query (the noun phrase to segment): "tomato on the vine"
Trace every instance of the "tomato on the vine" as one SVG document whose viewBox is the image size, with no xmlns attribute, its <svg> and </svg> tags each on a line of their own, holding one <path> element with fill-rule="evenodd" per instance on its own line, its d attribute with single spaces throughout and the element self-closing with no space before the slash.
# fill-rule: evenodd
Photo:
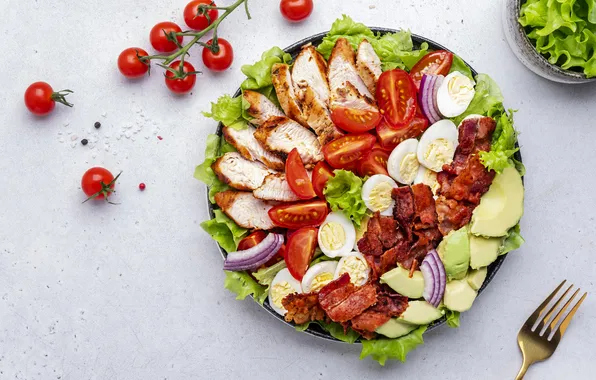
<svg viewBox="0 0 596 380">
<path fill-rule="evenodd" d="M 200 5 L 207 6 L 211 6 L 215 7 L 216 5 L 213 1 L 209 0 L 193 0 L 187 4 L 184 10 L 184 19 L 187 26 L 191 29 L 198 30 L 200 31 L 205 29 L 217 19 L 219 14 L 217 9 L 210 9 L 205 12 L 205 14 L 200 14 L 199 9 Z"/>
<path fill-rule="evenodd" d="M 177 49 L 178 45 L 173 41 L 167 38 L 172 33 L 178 33 L 182 32 L 181 28 L 174 22 L 167 21 L 165 22 L 161 22 L 157 24 L 151 29 L 150 34 L 150 42 L 154 49 L 159 52 L 165 52 L 163 53 L 171 52 Z M 183 40 L 183 36 L 176 36 L 176 40 L 180 45 Z"/>
<path fill-rule="evenodd" d="M 138 57 L 148 56 L 147 52 L 141 48 L 131 47 L 133 48 L 128 48 L 122 51 L 118 58 L 118 67 L 121 74 L 130 79 L 142 77 L 147 73 L 149 69 L 149 65 L 141 61 Z"/>
<path fill-rule="evenodd" d="M 442 75 L 447 75 L 451 69 L 453 58 L 453 53 L 443 50 L 432 52 L 426 55 L 411 69 L 410 74 L 417 88 L 419 88 L 422 78 L 425 74 Z"/>
<path fill-rule="evenodd" d="M 376 94 L 379 108 L 389 126 L 397 129 L 405 127 L 411 122 L 415 115 L 418 107 L 417 102 L 417 89 L 411 77 L 406 71 L 399 69 L 393 69 L 382 73 L 378 80 Z"/>
<path fill-rule="evenodd" d="M 185 61 L 182 68 L 182 74 L 180 71 L 180 65 L 181 61 L 176 61 L 169 65 L 170 70 L 166 70 L 165 75 L 165 81 L 166 85 L 173 93 L 180 94 L 188 93 L 194 87 L 196 80 L 196 74 L 197 72 L 191 64 Z"/>
<path fill-rule="evenodd" d="M 114 190 L 115 182 L 121 174 L 118 174 L 115 178 L 110 171 L 102 167 L 92 167 L 83 174 L 81 182 L 81 186 L 83 191 L 88 197 L 85 202 L 92 199 L 103 200 L 108 200 L 108 198 Z"/>
<path fill-rule="evenodd" d="M 226 40 L 222 38 L 218 38 L 217 41 L 218 51 L 214 52 L 208 47 L 204 47 L 202 53 L 202 59 L 206 67 L 213 71 L 223 71 L 227 69 L 231 66 L 234 57 L 232 45 Z M 212 45 L 213 40 L 209 40 L 207 43 L 208 46 Z"/>
<path fill-rule="evenodd" d="M 280 5 L 280 11 L 284 18 L 291 22 L 299 22 L 307 18 L 312 13 L 313 9 L 313 0 L 281 0 Z"/>
<path fill-rule="evenodd" d="M 29 111 L 34 114 L 40 116 L 46 115 L 53 111 L 56 101 L 72 108 L 72 104 L 65 100 L 65 96 L 73 92 L 70 90 L 62 90 L 55 93 L 53 89 L 48 83 L 39 81 L 32 84 L 26 89 L 24 96 L 24 102 Z"/>
</svg>

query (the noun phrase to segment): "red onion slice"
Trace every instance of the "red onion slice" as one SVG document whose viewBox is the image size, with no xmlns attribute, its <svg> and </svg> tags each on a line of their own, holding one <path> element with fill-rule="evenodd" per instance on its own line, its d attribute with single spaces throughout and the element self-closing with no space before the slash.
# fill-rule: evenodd
<svg viewBox="0 0 596 380">
<path fill-rule="evenodd" d="M 426 300 L 435 307 L 439 305 L 444 295 L 446 283 L 446 275 L 444 266 L 436 250 L 432 250 L 426 256 L 421 265 L 421 270 L 424 276 L 425 271 L 428 273 L 425 275 L 432 278 L 432 296 L 430 296 L 431 290 L 426 291 L 426 277 L 425 277 L 425 292 L 429 297 L 424 296 Z"/>
<path fill-rule="evenodd" d="M 423 298 L 431 304 L 433 304 L 435 287 L 435 274 L 429 262 L 425 260 L 420 266 L 421 271 L 424 279 L 424 283 Z"/>
<path fill-rule="evenodd" d="M 282 235 L 270 233 L 265 239 L 255 246 L 246 250 L 229 253 L 224 263 L 224 270 L 238 271 L 255 269 L 269 261 L 280 249 L 284 240 Z"/>
</svg>

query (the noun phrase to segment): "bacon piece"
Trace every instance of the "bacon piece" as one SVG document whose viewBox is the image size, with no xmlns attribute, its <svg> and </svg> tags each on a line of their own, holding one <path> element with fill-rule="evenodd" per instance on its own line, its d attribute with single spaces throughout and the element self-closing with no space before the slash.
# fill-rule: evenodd
<svg viewBox="0 0 596 380">
<path fill-rule="evenodd" d="M 377 295 L 375 287 L 369 283 L 363 286 L 356 289 L 357 290 L 348 296 L 344 301 L 332 308 L 325 310 L 330 319 L 336 322 L 345 322 L 357 316 L 372 305 L 377 301 Z"/>
<path fill-rule="evenodd" d="M 368 339 L 369 339 L 366 333 L 372 333 L 378 328 L 394 317 L 399 317 L 408 308 L 408 298 L 397 293 L 383 292 L 379 292 L 378 295 L 376 304 L 351 320 L 351 328 L 359 333 Z"/>
<path fill-rule="evenodd" d="M 330 282 L 322 288 L 320 289 L 319 293 L 319 301 L 324 298 L 327 298 L 329 294 L 336 290 L 346 287 L 350 283 L 350 276 L 348 273 L 344 273 L 338 278 Z"/>
<path fill-rule="evenodd" d="M 438 221 L 433 194 L 431 189 L 428 185 L 420 184 L 416 184 L 411 187 L 415 209 L 415 213 L 413 221 L 414 225 L 414 229 L 418 230 L 436 227 Z"/>
<path fill-rule="evenodd" d="M 310 321 L 326 320 L 325 311 L 320 307 L 317 293 L 308 293 L 304 294 L 292 293 L 285 297 L 282 301 L 283 306 L 287 311 L 284 319 L 288 322 L 293 322 L 297 324 L 303 324 Z"/>
<path fill-rule="evenodd" d="M 410 225 L 414 217 L 415 210 L 414 199 L 412 192 L 412 188 L 408 186 L 393 189 L 392 196 L 396 203 L 394 210 L 394 216 L 397 220 L 405 233 L 408 240 L 411 240 L 411 230 Z"/>
<path fill-rule="evenodd" d="M 380 256 L 364 255 L 371 269 L 371 276 L 372 280 L 376 280 L 383 274 L 396 267 L 400 257 L 406 258 L 409 250 L 409 243 L 405 240 L 401 240 L 396 246 L 387 250 Z"/>
<path fill-rule="evenodd" d="M 486 192 L 492 183 L 496 173 L 493 171 L 487 171 L 477 155 L 473 155 L 468 160 L 457 176 L 453 179 L 451 183 L 445 190 L 441 189 L 441 194 L 448 198 L 454 199 L 457 201 L 464 201 L 470 203 L 475 206 L 479 204 L 481 196 Z"/>
<path fill-rule="evenodd" d="M 448 199 L 443 196 L 439 196 L 436 202 L 436 205 L 439 222 L 439 230 L 445 237 L 451 230 L 456 230 L 468 224 L 471 219 L 473 207 L 452 199 Z"/>
<path fill-rule="evenodd" d="M 385 250 L 396 245 L 399 240 L 401 240 L 402 236 L 398 229 L 397 221 L 391 217 L 387 216 L 382 216 L 378 213 L 376 213 L 368 220 L 367 230 L 362 239 L 358 240 L 358 247 L 361 253 L 366 255 L 381 256 Z"/>
</svg>

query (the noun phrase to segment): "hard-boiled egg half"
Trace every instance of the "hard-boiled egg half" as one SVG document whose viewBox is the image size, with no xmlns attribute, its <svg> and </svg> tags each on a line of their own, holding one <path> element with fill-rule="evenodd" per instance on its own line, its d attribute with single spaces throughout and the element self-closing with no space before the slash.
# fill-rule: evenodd
<svg viewBox="0 0 596 380">
<path fill-rule="evenodd" d="M 318 244 L 323 253 L 327 256 L 333 258 L 346 255 L 351 251 L 354 245 L 356 237 L 356 233 L 355 228 L 351 221 L 341 212 L 332 212 L 327 215 L 325 220 L 318 230 Z"/>
<path fill-rule="evenodd" d="M 338 263 L 337 261 L 323 261 L 312 266 L 308 269 L 303 278 L 301 286 L 304 293 L 317 292 L 326 285 L 333 280 Z"/>
<path fill-rule="evenodd" d="M 427 168 L 436 172 L 440 172 L 444 164 L 450 164 L 453 160 L 454 155 L 458 144 L 458 130 L 454 123 L 449 120 L 445 119 L 437 122 L 430 126 L 422 135 L 418 144 L 417 151 L 417 157 L 419 162 Z M 413 180 L 416 175 L 415 173 Z"/>
<path fill-rule="evenodd" d="M 387 175 L 377 174 L 370 177 L 363 185 L 361 195 L 364 202 L 368 209 L 374 212 L 379 212 L 383 215 L 388 216 L 392 216 L 395 202 L 392 198 L 392 190 L 398 187 L 397 183 Z"/>
<path fill-rule="evenodd" d="M 284 316 L 287 312 L 282 303 L 282 300 L 288 295 L 294 293 L 302 293 L 301 283 L 292 276 L 287 268 L 280 270 L 274 278 L 269 288 L 268 298 L 270 306 L 280 315 Z"/>
<path fill-rule="evenodd" d="M 475 95 L 475 82 L 460 72 L 454 71 L 447 76 L 439 87 L 437 92 L 437 96 L 436 100 L 439 111 L 444 117 L 455 117 L 460 115 L 465 112 Z"/>
<path fill-rule="evenodd" d="M 368 281 L 370 269 L 366 260 L 362 254 L 358 252 L 351 252 L 349 255 L 342 257 L 337 265 L 334 278 L 339 278 L 342 274 L 347 273 L 350 275 L 350 281 L 357 286 L 362 286 Z"/>
<path fill-rule="evenodd" d="M 440 186 L 439 182 L 437 180 L 437 173 L 421 165 L 419 169 L 416 177 L 413 184 L 419 184 L 421 183 L 429 186 L 431 189 L 434 195 L 436 195 L 438 190 L 439 190 Z"/>
<path fill-rule="evenodd" d="M 419 162 L 417 156 L 417 151 L 419 143 L 418 140 L 412 138 L 403 141 L 394 148 L 389 157 L 387 163 L 387 169 L 390 176 L 400 183 L 406 185 L 411 185 L 415 178 L 419 168 Z"/>
</svg>

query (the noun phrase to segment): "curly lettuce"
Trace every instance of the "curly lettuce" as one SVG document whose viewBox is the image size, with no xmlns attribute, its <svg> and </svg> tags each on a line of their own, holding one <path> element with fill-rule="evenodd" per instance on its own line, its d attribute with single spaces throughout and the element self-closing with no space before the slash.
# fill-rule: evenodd
<svg viewBox="0 0 596 380">
<path fill-rule="evenodd" d="M 298 331 L 305 331 L 309 327 L 311 323 L 315 323 L 319 325 L 322 329 L 329 333 L 330 335 L 339 340 L 346 343 L 352 344 L 356 342 L 360 336 L 357 332 L 349 328 L 345 331 L 343 326 L 336 322 L 313 321 L 314 322 L 308 322 L 301 325 L 296 325 L 295 328 Z"/>
<path fill-rule="evenodd" d="M 221 182 L 212 169 L 211 166 L 219 157 L 227 152 L 232 152 L 237 150 L 223 138 L 215 134 L 210 134 L 207 138 L 205 152 L 205 160 L 195 168 L 194 177 L 203 182 L 209 187 L 209 199 L 211 203 L 215 203 L 214 195 L 219 192 L 227 190 L 230 188 L 225 183 Z"/>
<path fill-rule="evenodd" d="M 358 226 L 359 226 L 367 211 L 367 208 L 361 196 L 363 183 L 363 179 L 357 176 L 353 172 L 338 169 L 334 171 L 335 176 L 329 179 L 323 191 L 326 199 L 333 211 L 341 211 Z"/>
<path fill-rule="evenodd" d="M 224 271 L 225 273 L 224 287 L 236 295 L 236 300 L 243 300 L 248 296 L 252 296 L 255 300 L 261 304 L 263 304 L 268 295 L 267 288 L 258 284 L 248 273 L 242 272 Z"/>
<path fill-rule="evenodd" d="M 418 346 L 424 343 L 423 334 L 426 330 L 428 326 L 422 326 L 402 337 L 394 339 L 388 339 L 382 338 L 362 341 L 362 349 L 360 359 L 370 356 L 381 365 L 384 366 L 388 359 L 396 359 L 405 362 L 407 354 L 413 350 Z"/>
<path fill-rule="evenodd" d="M 239 242 L 248 234 L 248 230 L 238 226 L 234 221 L 229 218 L 220 210 L 214 210 L 215 217 L 210 220 L 202 222 L 200 225 L 204 231 L 208 233 L 213 239 L 217 241 L 222 248 L 228 252 L 236 251 Z"/>
<path fill-rule="evenodd" d="M 287 266 L 284 260 L 282 260 L 275 264 L 265 268 L 260 269 L 257 271 L 252 273 L 253 277 L 257 280 L 260 285 L 266 286 L 267 290 L 271 284 L 274 278 L 278 272 L 287 267 Z"/>
<path fill-rule="evenodd" d="M 446 322 L 449 327 L 454 328 L 458 328 L 460 325 L 460 312 L 450 310 L 446 309 Z"/>
<path fill-rule="evenodd" d="M 520 233 L 520 225 L 518 224 L 509 230 L 507 237 L 504 239 L 503 243 L 499 249 L 499 255 L 502 255 L 519 248 L 525 241 Z"/>
<path fill-rule="evenodd" d="M 277 63 L 291 63 L 292 59 L 291 55 L 284 52 L 280 47 L 273 47 L 262 54 L 261 59 L 252 65 L 243 65 L 240 70 L 248 77 L 241 83 L 241 89 L 244 90 L 248 89 L 258 91 L 270 98 L 274 97 L 275 95 L 272 84 L 271 73 L 272 66 Z"/>
<path fill-rule="evenodd" d="M 211 108 L 210 112 L 202 112 L 203 115 L 222 123 L 226 126 L 230 126 L 236 129 L 242 129 L 246 128 L 246 121 L 243 115 L 243 110 L 244 106 L 242 97 L 233 98 L 229 95 L 222 95 L 215 103 L 211 102 Z"/>
<path fill-rule="evenodd" d="M 459 56 L 455 55 L 454 54 L 452 65 L 449 72 L 450 73 L 457 71 L 463 74 L 472 80 L 474 80 L 471 69 L 470 68 Z"/>
</svg>

